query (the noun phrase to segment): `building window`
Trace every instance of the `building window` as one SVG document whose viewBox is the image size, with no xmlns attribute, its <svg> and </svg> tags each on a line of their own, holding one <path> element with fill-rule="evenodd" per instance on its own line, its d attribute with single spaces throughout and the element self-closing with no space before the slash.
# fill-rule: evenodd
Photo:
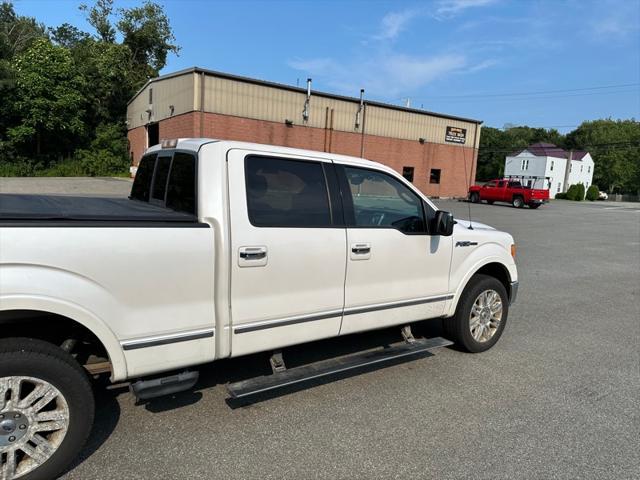
<svg viewBox="0 0 640 480">
<path fill-rule="evenodd" d="M 523 159 L 521 163 L 521 170 L 526 171 L 524 170 L 528 170 L 529 160 L 530 159 Z"/>
<path fill-rule="evenodd" d="M 588 167 L 588 173 L 592 172 L 591 171 L 591 169 L 589 165 Z"/>
<path fill-rule="evenodd" d="M 561 190 L 561 184 L 559 181 L 557 188 L 557 192 L 560 192 Z"/>
<path fill-rule="evenodd" d="M 580 173 L 581 172 L 582 174 L 583 170 L 583 166 L 581 165 Z"/>
<path fill-rule="evenodd" d="M 408 167 L 404 166 L 403 169 L 402 174 L 404 178 L 410 182 L 413 182 L 414 176 L 414 167 Z"/>
<path fill-rule="evenodd" d="M 149 99 L 148 103 L 151 104 L 153 103 L 153 88 L 149 88 Z"/>
<path fill-rule="evenodd" d="M 433 184 L 440 184 L 441 173 L 441 169 L 431 169 L 430 174 L 430 183 Z"/>
</svg>

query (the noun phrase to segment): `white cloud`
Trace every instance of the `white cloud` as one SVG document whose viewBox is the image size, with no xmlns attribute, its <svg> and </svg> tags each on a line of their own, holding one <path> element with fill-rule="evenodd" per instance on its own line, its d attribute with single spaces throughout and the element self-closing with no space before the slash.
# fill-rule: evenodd
<svg viewBox="0 0 640 480">
<path fill-rule="evenodd" d="M 603 9 L 599 11 L 600 15 L 591 22 L 596 36 L 607 39 L 614 37 L 624 37 L 640 30 L 640 9 L 638 3 L 632 2 L 623 2 L 609 1 L 602 5 Z"/>
<path fill-rule="evenodd" d="M 412 94 L 435 80 L 454 74 L 465 74 L 477 72 L 497 64 L 495 60 L 488 60 L 478 63 L 472 63 L 463 54 L 446 54 L 428 57 L 414 56 L 395 53 L 382 53 L 371 58 L 340 62 L 326 58 L 303 60 L 298 59 L 287 62 L 290 67 L 309 75 L 341 93 L 355 96 L 360 88 L 365 88 L 368 95 L 389 99 Z"/>
<path fill-rule="evenodd" d="M 446 18 L 455 16 L 470 8 L 489 6 L 496 3 L 499 0 L 440 0 L 437 4 L 435 15 L 438 18 Z"/>
<path fill-rule="evenodd" d="M 381 40 L 388 40 L 396 38 L 406 27 L 410 21 L 421 13 L 417 10 L 410 9 L 405 11 L 387 13 L 383 18 L 381 22 L 380 32 L 374 36 L 374 39 Z"/>
</svg>

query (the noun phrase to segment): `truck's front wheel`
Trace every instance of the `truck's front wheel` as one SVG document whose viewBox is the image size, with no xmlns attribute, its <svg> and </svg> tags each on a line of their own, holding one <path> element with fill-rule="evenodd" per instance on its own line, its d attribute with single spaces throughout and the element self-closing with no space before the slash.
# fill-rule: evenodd
<svg viewBox="0 0 640 480">
<path fill-rule="evenodd" d="M 445 335 L 468 351 L 473 353 L 485 351 L 492 347 L 501 336 L 506 324 L 508 313 L 508 297 L 504 285 L 494 277 L 478 274 L 471 279 L 460 297 L 454 317 L 444 320 Z"/>
<path fill-rule="evenodd" d="M 23 338 L 0 339 L 0 478 L 5 479 L 37 480 L 55 478 L 78 454 L 91 430 L 94 414 L 94 399 L 90 383 L 82 367 L 68 354 L 54 345 L 38 340 Z"/>
</svg>

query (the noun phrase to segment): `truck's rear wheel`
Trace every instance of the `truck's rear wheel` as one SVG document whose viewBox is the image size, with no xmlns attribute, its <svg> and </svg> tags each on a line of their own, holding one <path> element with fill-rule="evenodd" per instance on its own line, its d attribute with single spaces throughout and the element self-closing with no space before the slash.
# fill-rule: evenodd
<svg viewBox="0 0 640 480">
<path fill-rule="evenodd" d="M 473 203 L 479 203 L 480 199 L 480 197 L 478 193 L 476 192 L 472 192 L 469 197 L 470 202 Z"/>
<path fill-rule="evenodd" d="M 517 208 L 521 208 L 524 206 L 524 202 L 523 198 L 519 196 L 515 196 L 514 198 L 513 196 L 512 203 L 513 207 Z"/>
<path fill-rule="evenodd" d="M 454 317 L 444 320 L 445 335 L 468 351 L 473 353 L 485 351 L 492 347 L 501 336 L 506 324 L 508 313 L 508 297 L 504 285 L 494 277 L 478 274 L 473 277 L 465 288 L 458 303 Z"/>
<path fill-rule="evenodd" d="M 34 480 L 55 478 L 78 454 L 91 430 L 94 414 L 94 399 L 90 383 L 81 366 L 68 354 L 56 346 L 43 341 L 24 338 L 0 339 L 0 478 L 8 480 Z"/>
</svg>

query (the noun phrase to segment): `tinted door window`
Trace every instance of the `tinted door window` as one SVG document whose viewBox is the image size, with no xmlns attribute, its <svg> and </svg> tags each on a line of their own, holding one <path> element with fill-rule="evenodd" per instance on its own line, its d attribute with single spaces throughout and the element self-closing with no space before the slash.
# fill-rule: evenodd
<svg viewBox="0 0 640 480">
<path fill-rule="evenodd" d="M 174 155 L 167 188 L 166 203 L 166 207 L 175 210 L 193 214 L 196 214 L 196 207 L 195 156 L 186 153 L 176 152 Z"/>
<path fill-rule="evenodd" d="M 353 201 L 354 217 L 355 226 L 375 228 L 380 227 L 397 229 L 405 233 L 422 233 L 426 232 L 422 203 L 421 199 L 403 183 L 389 175 L 376 171 L 350 167 L 345 167 L 344 169 L 350 189 Z"/>
<path fill-rule="evenodd" d="M 249 219 L 254 226 L 265 227 L 319 227 L 332 226 L 326 181 L 321 163 L 255 156 L 248 156 L 245 161 L 245 171 L 248 211 Z"/>
<path fill-rule="evenodd" d="M 155 154 L 147 155 L 142 158 L 138 166 L 131 192 L 130 198 L 143 201 L 148 202 L 150 197 L 151 183 L 153 176 L 156 158 Z"/>
</svg>

